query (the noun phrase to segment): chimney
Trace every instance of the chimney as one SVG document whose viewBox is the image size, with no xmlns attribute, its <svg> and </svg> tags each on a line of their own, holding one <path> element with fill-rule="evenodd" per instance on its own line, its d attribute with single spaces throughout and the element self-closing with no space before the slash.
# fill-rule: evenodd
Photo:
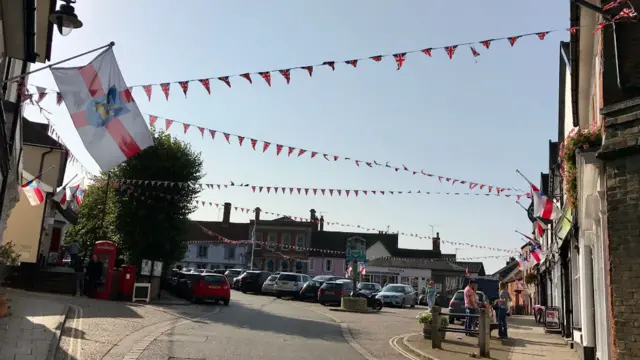
<svg viewBox="0 0 640 360">
<path fill-rule="evenodd" d="M 222 224 L 225 225 L 230 223 L 231 205 L 231 203 L 227 202 L 225 204 L 224 202 L 223 217 Z"/>
<path fill-rule="evenodd" d="M 321 215 L 319 222 L 319 231 L 323 231 L 324 225 L 324 217 Z"/>
<path fill-rule="evenodd" d="M 311 209 L 310 212 L 310 221 L 314 224 L 313 229 L 315 231 L 319 230 L 318 229 L 318 220 L 316 216 L 316 212 L 315 209 Z"/>
<path fill-rule="evenodd" d="M 260 220 L 260 216 L 261 210 L 259 207 L 256 207 L 254 211 L 255 212 L 255 216 L 254 219 L 256 223 Z"/>
<path fill-rule="evenodd" d="M 434 251 L 440 251 L 440 241 L 439 232 L 437 232 L 435 237 L 432 238 L 432 247 Z"/>
</svg>

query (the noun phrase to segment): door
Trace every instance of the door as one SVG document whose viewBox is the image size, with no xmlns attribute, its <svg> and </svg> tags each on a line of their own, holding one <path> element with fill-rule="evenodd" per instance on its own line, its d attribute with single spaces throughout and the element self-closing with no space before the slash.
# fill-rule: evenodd
<svg viewBox="0 0 640 360">
<path fill-rule="evenodd" d="M 58 227 L 53 227 L 50 244 L 48 253 L 55 253 L 59 252 L 60 245 L 61 239 L 61 231 L 62 229 Z"/>
</svg>

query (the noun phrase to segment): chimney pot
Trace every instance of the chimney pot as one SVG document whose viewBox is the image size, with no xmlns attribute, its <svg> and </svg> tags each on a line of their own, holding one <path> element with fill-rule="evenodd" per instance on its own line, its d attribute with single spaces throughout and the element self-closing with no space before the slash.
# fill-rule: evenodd
<svg viewBox="0 0 640 360">
<path fill-rule="evenodd" d="M 222 224 L 228 224 L 230 223 L 231 207 L 231 203 L 229 202 L 225 202 L 227 203 L 224 203 L 223 213 L 223 217 Z"/>
<path fill-rule="evenodd" d="M 256 222 L 260 220 L 260 216 L 261 210 L 259 207 L 256 207 L 254 211 L 255 212 L 255 216 L 254 219 Z"/>
<path fill-rule="evenodd" d="M 319 222 L 319 231 L 323 231 L 324 225 L 324 217 L 321 215 Z"/>
<path fill-rule="evenodd" d="M 441 249 L 440 248 L 440 243 L 439 232 L 437 232 L 435 237 L 433 237 L 432 242 L 432 247 L 434 251 L 438 251 L 438 253 Z"/>
</svg>

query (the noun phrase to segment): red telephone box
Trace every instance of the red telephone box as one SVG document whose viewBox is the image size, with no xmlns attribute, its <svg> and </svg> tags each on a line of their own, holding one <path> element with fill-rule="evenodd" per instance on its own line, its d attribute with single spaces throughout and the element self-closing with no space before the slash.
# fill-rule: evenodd
<svg viewBox="0 0 640 360">
<path fill-rule="evenodd" d="M 121 267 L 122 273 L 122 277 L 120 289 L 120 292 L 125 299 L 132 299 L 136 273 L 136 266 L 132 265 L 124 265 Z"/>
<path fill-rule="evenodd" d="M 116 251 L 117 247 L 116 244 L 110 241 L 97 241 L 94 247 L 93 255 L 96 255 L 103 265 L 103 271 L 104 285 L 97 289 L 96 298 L 105 300 L 109 299 L 109 295 L 111 292 L 111 288 L 113 269 L 116 258 Z"/>
</svg>

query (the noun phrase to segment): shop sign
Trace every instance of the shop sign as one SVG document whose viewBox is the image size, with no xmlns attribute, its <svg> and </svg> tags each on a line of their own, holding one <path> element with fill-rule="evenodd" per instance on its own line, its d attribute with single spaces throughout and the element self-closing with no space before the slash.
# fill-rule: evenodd
<svg viewBox="0 0 640 360">
<path fill-rule="evenodd" d="M 560 319 L 559 321 L 560 307 L 547 307 L 545 310 L 545 330 L 558 331 L 560 330 Z"/>
</svg>

